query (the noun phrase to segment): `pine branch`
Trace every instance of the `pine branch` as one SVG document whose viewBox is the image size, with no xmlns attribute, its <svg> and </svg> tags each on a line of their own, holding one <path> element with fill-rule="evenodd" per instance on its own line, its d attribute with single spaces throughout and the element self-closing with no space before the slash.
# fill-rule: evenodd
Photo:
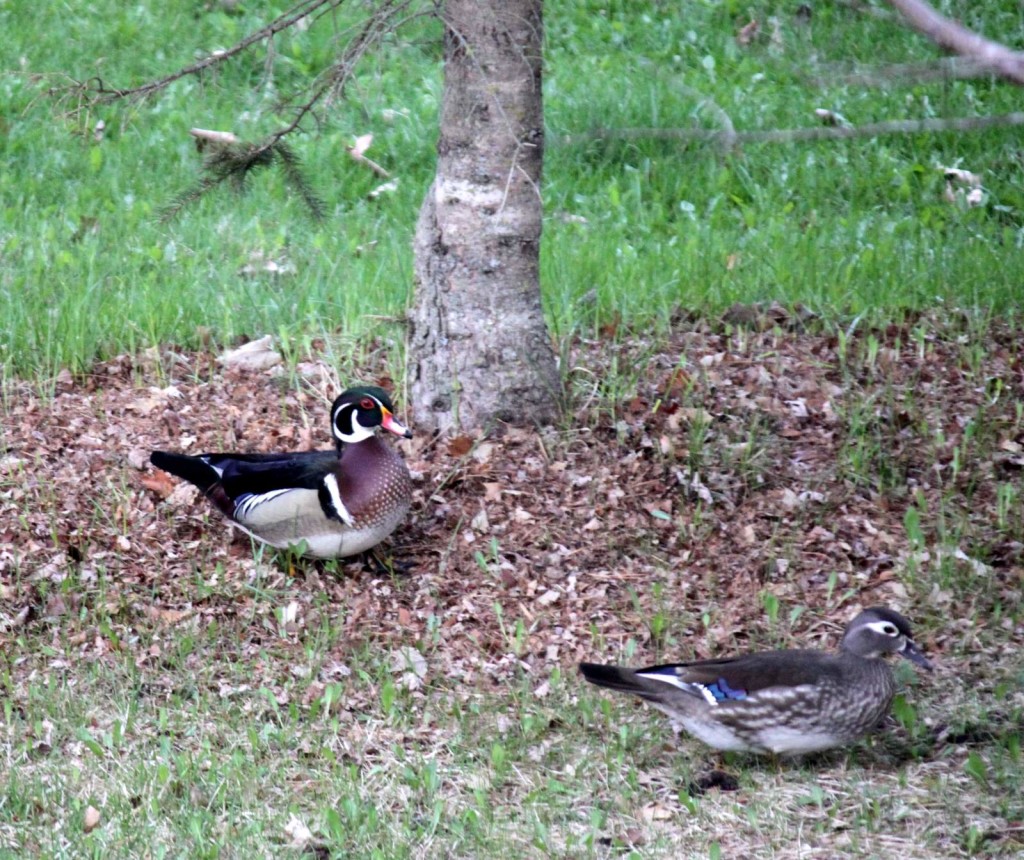
<svg viewBox="0 0 1024 860">
<path fill-rule="evenodd" d="M 201 170 L 203 175 L 195 185 L 176 197 L 160 214 L 160 221 L 170 221 L 185 208 L 225 183 L 229 183 L 237 193 L 244 193 L 248 188 L 250 177 L 255 171 L 273 166 L 278 156 L 274 145 L 248 143 L 240 140 L 232 134 L 194 129 L 192 133 L 198 138 L 200 148 L 204 153 Z M 318 208 L 310 207 L 315 217 L 322 218 L 323 208 L 322 204 Z M 298 166 L 293 166 L 292 173 L 298 173 Z M 290 184 L 294 184 L 285 172 Z"/>
<path fill-rule="evenodd" d="M 326 219 L 326 206 L 304 175 L 299 160 L 289 146 L 282 141 L 278 141 L 271 150 L 277 162 L 280 166 L 286 182 L 304 201 L 313 217 L 319 221 Z"/>
<path fill-rule="evenodd" d="M 414 19 L 433 12 L 406 13 L 414 0 L 382 0 L 345 44 L 340 57 L 306 91 L 306 99 L 295 107 L 291 121 L 258 143 L 245 143 L 231 133 L 196 129 L 190 130 L 204 155 L 200 178 L 195 185 L 178 195 L 160 214 L 161 220 L 171 220 L 185 208 L 225 183 L 229 183 L 238 192 L 245 192 L 255 171 L 277 164 L 288 187 L 302 198 L 313 217 L 319 220 L 326 216 L 326 206 L 302 170 L 300 159 L 283 140 L 298 129 L 308 117 L 315 117 L 317 108 L 330 100 L 342 97 L 360 59 L 384 37 Z M 278 33 L 305 19 L 314 22 L 343 4 L 346 0 L 303 0 L 287 12 L 224 51 L 220 51 L 164 77 L 133 88 L 108 87 L 99 77 L 85 82 L 76 81 L 59 91 L 63 99 L 71 95 L 79 98 L 79 108 L 117 100 L 141 101 L 184 77 L 197 75 L 239 54 L 257 43 L 269 41 Z"/>
</svg>

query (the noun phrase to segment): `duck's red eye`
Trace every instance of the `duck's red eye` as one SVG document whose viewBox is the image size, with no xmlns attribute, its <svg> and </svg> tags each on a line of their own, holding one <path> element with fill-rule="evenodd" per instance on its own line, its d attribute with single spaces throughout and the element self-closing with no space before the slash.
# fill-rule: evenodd
<svg viewBox="0 0 1024 860">
<path fill-rule="evenodd" d="M 371 410 L 375 408 L 375 401 L 368 397 L 361 399 L 360 404 L 361 409 L 367 410 Z"/>
</svg>

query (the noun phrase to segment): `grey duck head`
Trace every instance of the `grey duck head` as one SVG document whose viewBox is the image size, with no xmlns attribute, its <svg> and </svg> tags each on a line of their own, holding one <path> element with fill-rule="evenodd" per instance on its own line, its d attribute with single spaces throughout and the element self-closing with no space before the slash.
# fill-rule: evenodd
<svg viewBox="0 0 1024 860">
<path fill-rule="evenodd" d="M 840 649 L 864 658 L 878 658 L 894 653 L 923 667 L 930 670 L 933 664 L 923 655 L 914 641 L 909 623 L 901 614 L 885 607 L 871 607 L 863 611 L 852 620 L 847 627 L 840 645 Z"/>
</svg>

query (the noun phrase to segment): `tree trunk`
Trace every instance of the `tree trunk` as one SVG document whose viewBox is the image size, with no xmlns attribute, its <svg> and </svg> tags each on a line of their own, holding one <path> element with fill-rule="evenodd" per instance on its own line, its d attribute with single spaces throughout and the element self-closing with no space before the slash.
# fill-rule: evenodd
<svg viewBox="0 0 1024 860">
<path fill-rule="evenodd" d="M 553 421 L 562 405 L 561 384 L 552 344 L 542 315 L 539 284 L 539 250 L 542 226 L 541 179 L 543 150 L 542 73 L 542 0 L 445 0 L 445 71 L 436 175 L 422 206 L 415 236 L 415 294 L 409 342 L 411 409 L 417 425 L 431 430 L 486 428 L 497 420 L 521 425 Z"/>
</svg>

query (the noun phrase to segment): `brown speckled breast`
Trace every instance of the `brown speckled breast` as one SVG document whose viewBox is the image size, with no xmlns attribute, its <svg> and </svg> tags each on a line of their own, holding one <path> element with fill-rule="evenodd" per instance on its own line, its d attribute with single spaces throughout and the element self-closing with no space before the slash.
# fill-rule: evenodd
<svg viewBox="0 0 1024 860">
<path fill-rule="evenodd" d="M 345 446 L 339 464 L 339 490 L 343 502 L 359 528 L 374 528 L 387 524 L 394 528 L 407 512 L 411 502 L 412 486 L 410 474 L 404 461 L 394 449 L 378 437 L 374 436 L 361 442 Z"/>
</svg>

